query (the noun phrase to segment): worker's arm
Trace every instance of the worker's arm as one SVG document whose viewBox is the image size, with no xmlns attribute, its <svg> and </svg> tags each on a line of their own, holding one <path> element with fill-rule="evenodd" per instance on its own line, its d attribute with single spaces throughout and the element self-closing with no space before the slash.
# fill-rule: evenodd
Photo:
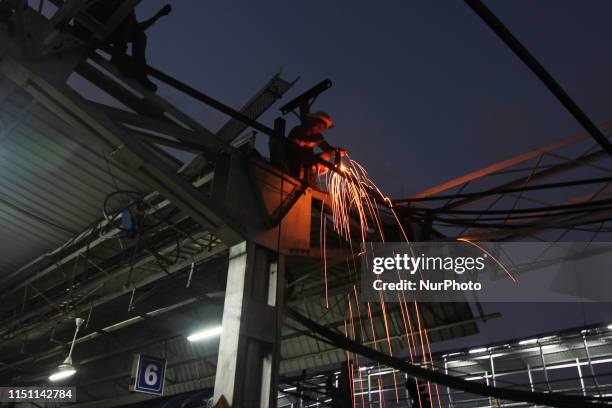
<svg viewBox="0 0 612 408">
<path fill-rule="evenodd" d="M 148 30 L 151 26 L 155 24 L 161 17 L 166 16 L 170 14 L 172 10 L 172 6 L 168 4 L 162 8 L 152 17 L 147 20 L 144 21 L 139 23 L 139 27 L 144 31 Z"/>
<path fill-rule="evenodd" d="M 346 156 L 347 152 L 344 149 L 330 145 L 326 140 L 323 140 L 319 145 L 319 146 L 323 152 L 331 153 L 335 153 L 337 151 L 339 152 L 341 156 Z"/>
</svg>

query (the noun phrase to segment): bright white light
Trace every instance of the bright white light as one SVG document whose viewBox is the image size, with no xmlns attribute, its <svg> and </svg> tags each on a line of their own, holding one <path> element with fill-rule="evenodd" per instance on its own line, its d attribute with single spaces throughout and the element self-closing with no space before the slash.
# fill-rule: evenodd
<svg viewBox="0 0 612 408">
<path fill-rule="evenodd" d="M 488 351 L 487 350 L 487 348 L 479 348 L 475 349 L 469 350 L 469 354 L 476 354 L 484 352 Z"/>
<path fill-rule="evenodd" d="M 70 365 L 66 364 L 62 364 L 58 367 L 58 371 L 49 376 L 49 380 L 53 382 L 61 381 L 62 380 L 68 378 L 72 376 L 76 373 L 76 369 Z"/>
<path fill-rule="evenodd" d="M 531 339 L 519 341 L 518 345 L 524 345 L 533 344 L 538 342 L 538 340 L 536 337 L 535 339 Z"/>
<path fill-rule="evenodd" d="M 219 336 L 222 332 L 222 326 L 218 326 L 218 327 L 211 328 L 200 331 L 199 331 L 188 336 L 187 339 L 188 341 L 193 342 L 207 339 Z"/>
<path fill-rule="evenodd" d="M 482 356 L 476 357 L 475 356 L 474 360 L 481 360 L 485 359 L 501 357 L 506 355 L 506 353 L 496 353 L 494 354 Z"/>
<path fill-rule="evenodd" d="M 526 352 L 530 352 L 539 351 L 541 347 L 542 351 L 554 349 L 558 348 L 558 345 L 544 345 L 542 346 L 529 348 L 521 351 Z"/>
<path fill-rule="evenodd" d="M 539 338 L 538 341 L 541 343 L 546 343 L 546 342 L 557 338 L 557 336 L 555 335 L 551 336 L 548 336 Z"/>
<path fill-rule="evenodd" d="M 611 324 L 607 326 L 608 331 L 609 330 L 612 330 L 612 324 Z"/>
</svg>

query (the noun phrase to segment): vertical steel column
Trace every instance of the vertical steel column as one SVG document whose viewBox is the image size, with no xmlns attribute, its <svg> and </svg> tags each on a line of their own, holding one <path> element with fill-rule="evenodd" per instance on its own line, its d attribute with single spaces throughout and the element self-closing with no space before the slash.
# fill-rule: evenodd
<svg viewBox="0 0 612 408">
<path fill-rule="evenodd" d="M 368 385 L 368 404 L 369 408 L 372 408 L 372 398 L 371 379 L 371 369 L 368 369 L 368 373 L 367 375 L 368 381 L 367 379 Z"/>
<path fill-rule="evenodd" d="M 583 331 L 582 336 L 583 342 L 585 349 L 586 354 L 588 363 L 595 387 L 600 398 L 602 395 L 599 385 L 592 363 L 590 352 L 586 338 L 585 334 Z"/>
<path fill-rule="evenodd" d="M 222 322 L 223 330 L 220 343 L 214 393 L 215 404 L 223 395 L 232 407 L 274 408 L 277 404 L 277 394 L 280 335 L 283 315 L 284 295 L 284 261 L 282 256 L 253 243 L 242 242 L 230 248 L 227 284 Z"/>
<path fill-rule="evenodd" d="M 405 393 L 406 397 L 407 405 L 408 408 L 412 408 L 411 397 L 407 387 L 405 387 Z M 405 380 L 407 385 L 409 378 L 410 377 L 406 374 L 404 374 Z"/>
<path fill-rule="evenodd" d="M 485 382 L 488 387 L 490 385 L 489 380 L 488 370 L 484 372 L 485 378 Z M 493 401 L 492 397 L 488 397 L 490 407 L 491 406 L 493 405 Z"/>
<path fill-rule="evenodd" d="M 529 380 L 530 388 L 531 392 L 534 392 L 535 390 L 533 379 L 530 366 L 531 365 L 527 364 L 527 371 Z"/>
<path fill-rule="evenodd" d="M 453 404 L 452 400 L 451 391 L 450 387 L 447 386 L 447 394 L 448 396 L 449 408 L 453 408 Z M 444 359 L 445 374 L 449 375 L 448 374 L 448 364 L 447 357 L 445 354 Z"/>
<path fill-rule="evenodd" d="M 543 371 L 548 390 L 552 393 L 552 388 L 550 383 L 546 365 L 545 358 L 543 352 L 542 346 L 543 345 L 539 344 L 539 351 L 543 368 Z"/>
<path fill-rule="evenodd" d="M 586 396 L 586 390 L 584 381 L 581 369 L 581 366 L 579 358 L 576 358 L 576 365 L 582 390 L 583 394 L 583 396 Z"/>
<path fill-rule="evenodd" d="M 492 380 L 494 388 L 496 385 L 495 370 L 494 366 L 493 357 L 492 353 L 489 350 L 490 364 L 492 376 Z"/>
<path fill-rule="evenodd" d="M 490 362 L 491 371 L 493 386 L 496 387 L 496 376 L 494 364 L 494 359 L 493 355 L 490 350 L 489 352 Z M 500 403 L 499 400 L 495 399 L 494 401 L 499 407 Z"/>
<path fill-rule="evenodd" d="M 534 392 L 535 390 L 533 379 L 531 371 L 531 368 L 529 364 L 527 364 L 527 372 L 529 380 L 530 388 L 531 392 Z M 537 408 L 539 406 L 535 405 L 534 404 L 533 408 Z"/>
</svg>

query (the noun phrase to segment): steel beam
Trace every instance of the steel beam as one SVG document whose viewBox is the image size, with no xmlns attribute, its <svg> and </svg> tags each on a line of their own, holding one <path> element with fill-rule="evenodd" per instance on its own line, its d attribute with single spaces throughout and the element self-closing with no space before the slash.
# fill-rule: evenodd
<svg viewBox="0 0 612 408">
<path fill-rule="evenodd" d="M 51 84 L 41 77 L 30 71 L 13 58 L 6 56 L 0 67 L 4 73 L 33 96 L 41 103 L 72 125 L 78 131 L 88 135 L 99 141 L 102 148 L 113 154 L 115 159 L 131 170 L 142 174 L 149 182 L 155 188 L 203 227 L 215 232 L 225 242 L 230 245 L 241 241 L 242 228 L 223 216 L 224 211 L 208 197 L 195 188 L 188 182 L 162 163 L 140 142 L 131 138 L 117 125 L 99 111 L 90 107 L 75 91 L 62 84 Z"/>
</svg>

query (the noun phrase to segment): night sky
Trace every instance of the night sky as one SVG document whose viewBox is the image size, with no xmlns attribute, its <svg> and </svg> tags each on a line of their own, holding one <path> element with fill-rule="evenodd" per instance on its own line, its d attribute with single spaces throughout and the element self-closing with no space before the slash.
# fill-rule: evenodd
<svg viewBox="0 0 612 408">
<path fill-rule="evenodd" d="M 285 79 L 301 78 L 285 101 L 325 78 L 333 79 L 334 86 L 319 99 L 315 109 L 329 112 L 337 125 L 326 135 L 330 141 L 351 151 L 351 157 L 364 164 L 377 184 L 392 197 L 406 196 L 458 176 L 583 130 L 539 81 L 462 1 L 310 1 L 306 2 L 173 0 L 174 12 L 149 31 L 149 63 L 238 109 L 281 67 Z M 596 124 L 612 119 L 612 54 L 609 42 L 612 38 L 612 2 L 608 1 L 487 1 L 489 7 L 551 72 Z M 503 307 L 506 318 L 486 324 L 483 342 L 612 319 L 611 307 L 602 305 L 586 307 L 575 305 L 530 305 Z M 162 87 L 159 93 L 204 122 L 212 130 L 219 128 L 224 118 Z M 146 18 L 167 2 L 145 0 L 138 9 L 139 18 Z M 278 111 L 273 111 L 262 119 L 270 125 Z M 486 307 L 489 312 L 500 308 Z"/>
</svg>

